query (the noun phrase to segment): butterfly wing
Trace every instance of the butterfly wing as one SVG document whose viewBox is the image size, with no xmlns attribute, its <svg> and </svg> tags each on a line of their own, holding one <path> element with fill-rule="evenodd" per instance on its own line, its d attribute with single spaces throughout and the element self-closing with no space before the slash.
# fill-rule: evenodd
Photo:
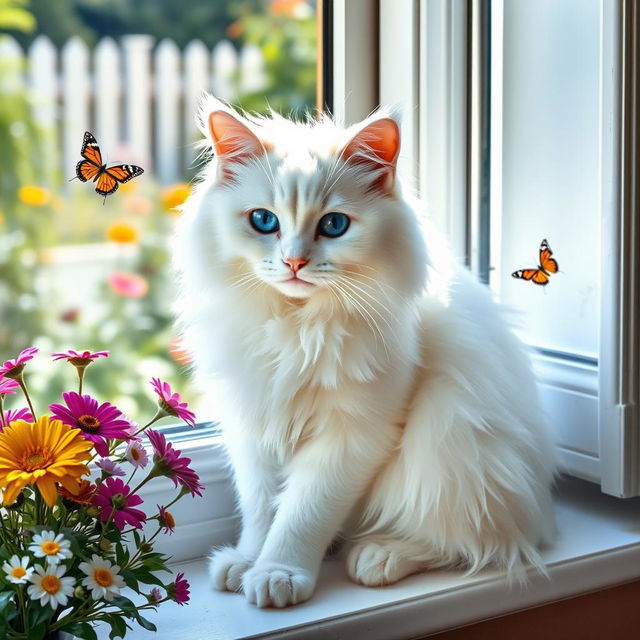
<svg viewBox="0 0 640 640">
<path fill-rule="evenodd" d="M 553 253 L 550 248 L 546 239 L 543 239 L 540 248 L 540 265 L 542 269 L 548 273 L 556 273 L 558 270 L 558 264 L 556 260 L 551 257 Z"/>
<path fill-rule="evenodd" d="M 144 173 L 144 170 L 140 167 L 133 165 L 115 165 L 105 170 L 113 179 L 121 183 L 125 183 L 134 178 Z"/>
<path fill-rule="evenodd" d="M 534 283 L 542 286 L 546 285 L 549 281 L 549 277 L 544 271 L 537 269 L 522 269 L 524 270 L 519 270 L 512 273 L 512 277 L 529 281 L 533 281 Z"/>
<path fill-rule="evenodd" d="M 82 157 L 99 168 L 103 166 L 103 162 L 99 146 L 94 136 L 89 132 L 85 132 L 81 152 Z"/>
<path fill-rule="evenodd" d="M 108 171 L 105 170 L 99 177 L 96 185 L 95 190 L 98 194 L 105 197 L 115 192 L 118 188 L 118 181 L 110 175 Z"/>
<path fill-rule="evenodd" d="M 100 172 L 100 167 L 97 166 L 92 162 L 85 160 L 81 160 L 76 166 L 76 174 L 77 178 L 83 182 L 94 179 L 96 175 Z"/>
</svg>

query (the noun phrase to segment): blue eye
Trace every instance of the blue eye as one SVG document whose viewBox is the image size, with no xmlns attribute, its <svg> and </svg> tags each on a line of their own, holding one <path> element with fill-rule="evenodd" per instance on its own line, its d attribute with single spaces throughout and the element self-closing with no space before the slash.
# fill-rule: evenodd
<svg viewBox="0 0 640 640">
<path fill-rule="evenodd" d="M 254 229 L 262 233 L 272 233 L 279 230 L 279 221 L 276 215 L 272 212 L 268 210 L 260 208 L 252 211 L 249 216 L 250 223 Z"/>
<path fill-rule="evenodd" d="M 344 234 L 350 226 L 350 218 L 345 214 L 336 212 L 332 212 L 324 215 L 319 221 L 317 229 L 317 233 L 326 237 L 335 238 Z"/>
</svg>

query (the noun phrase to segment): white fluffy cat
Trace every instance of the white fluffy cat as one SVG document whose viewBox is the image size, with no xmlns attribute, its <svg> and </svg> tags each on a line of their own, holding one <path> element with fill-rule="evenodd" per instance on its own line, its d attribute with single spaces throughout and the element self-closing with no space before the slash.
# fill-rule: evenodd
<svg viewBox="0 0 640 640">
<path fill-rule="evenodd" d="M 249 601 L 261 607 L 283 607 L 307 600 L 313 592 L 326 548 L 341 530 L 348 539 L 347 572 L 353 580 L 368 586 L 388 584 L 428 567 L 459 566 L 474 572 L 488 565 L 506 569 L 511 577 L 522 577 L 526 563 L 543 568 L 536 548 L 553 537 L 554 525 L 550 487 L 555 468 L 555 455 L 541 411 L 528 358 L 484 286 L 453 262 L 441 237 L 424 220 L 424 205 L 405 194 L 395 173 L 401 138 L 395 115 L 381 110 L 361 123 L 344 130 L 328 118 L 297 124 L 274 114 L 266 119 L 241 115 L 211 97 L 203 103 L 202 128 L 215 155 L 185 208 L 177 240 L 177 264 L 182 280 L 181 316 L 186 343 L 195 355 L 195 371 L 214 396 L 233 470 L 243 519 L 239 544 L 213 552 L 210 567 L 214 585 L 221 590 L 242 590 Z"/>
</svg>

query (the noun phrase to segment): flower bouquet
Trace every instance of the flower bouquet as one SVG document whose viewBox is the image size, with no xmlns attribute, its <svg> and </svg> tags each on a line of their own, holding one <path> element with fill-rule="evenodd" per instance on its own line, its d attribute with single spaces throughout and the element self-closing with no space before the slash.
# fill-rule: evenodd
<svg viewBox="0 0 640 640">
<path fill-rule="evenodd" d="M 110 638 L 124 637 L 133 620 L 149 631 L 156 628 L 141 614 L 171 600 L 181 605 L 189 601 L 189 586 L 182 573 L 168 580 L 160 576 L 168 570 L 168 557 L 153 550 L 153 541 L 161 532 L 172 533 L 176 524 L 168 509 L 185 495 L 200 496 L 203 488 L 196 473 L 190 468 L 190 461 L 168 443 L 163 434 L 148 427 L 166 416 L 178 417 L 194 427 L 195 416 L 166 383 L 154 378 L 151 383 L 158 397 L 158 410 L 150 422 L 142 428 L 132 423 L 114 406 L 81 393 L 86 368 L 99 358 L 107 357 L 109 352 L 70 351 L 53 355 L 55 360 L 66 360 L 78 370 L 79 390 L 62 393 L 63 403 L 49 405 L 47 414 L 36 413 L 26 385 L 25 369 L 38 351 L 33 347 L 23 350 L 17 358 L 0 364 L 0 487 L 2 494 L 0 521 L 0 638 L 31 640 L 59 638 L 61 631 L 86 640 L 97 640 L 94 624 L 102 621 L 111 627 Z M 162 475 L 171 479 L 177 491 L 174 499 L 149 513 L 138 508 L 144 503 L 138 492 L 145 484 Z M 5 399 L 21 392 L 27 406 L 6 409 Z M 126 587 L 143 597 L 142 604 L 135 604 L 121 592 Z M 153 452 L 152 461 L 141 437 L 147 437 Z"/>
</svg>

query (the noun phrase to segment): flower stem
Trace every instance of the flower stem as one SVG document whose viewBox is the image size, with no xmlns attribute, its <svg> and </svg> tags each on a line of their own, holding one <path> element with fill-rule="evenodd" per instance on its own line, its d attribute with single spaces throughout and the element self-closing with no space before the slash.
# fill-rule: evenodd
<svg viewBox="0 0 640 640">
<path fill-rule="evenodd" d="M 3 409 L 3 399 L 4 401 L 3 395 L 0 394 L 0 424 L 3 430 L 7 426 Z"/>
<path fill-rule="evenodd" d="M 34 420 L 37 419 L 36 413 L 35 411 L 22 375 L 17 380 L 25 397 L 31 412 L 33 416 Z"/>
<path fill-rule="evenodd" d="M 162 418 L 167 416 L 167 414 L 163 409 L 159 409 L 155 416 L 154 416 L 152 420 L 142 427 L 131 436 L 130 435 L 130 439 L 136 436 L 145 430 L 157 421 Z"/>
<path fill-rule="evenodd" d="M 83 381 L 85 369 L 85 367 L 76 367 L 78 373 L 79 381 L 79 389 L 78 393 L 81 397 L 82 396 L 83 388 Z"/>
</svg>

